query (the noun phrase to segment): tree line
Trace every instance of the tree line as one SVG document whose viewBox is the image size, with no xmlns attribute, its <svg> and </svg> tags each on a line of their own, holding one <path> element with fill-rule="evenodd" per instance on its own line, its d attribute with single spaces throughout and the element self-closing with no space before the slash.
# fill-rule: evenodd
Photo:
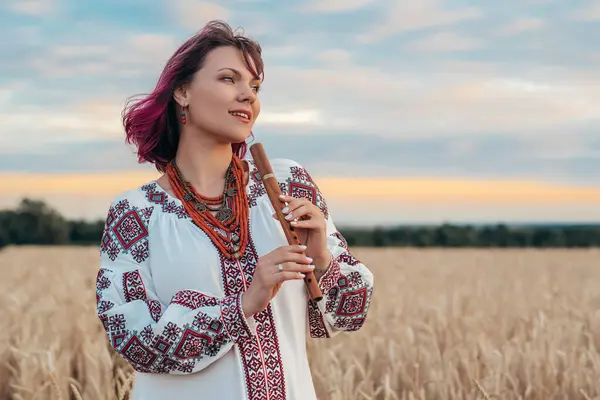
<svg viewBox="0 0 600 400">
<path fill-rule="evenodd" d="M 339 227 L 340 232 L 346 239 L 349 246 L 384 247 L 400 246 L 409 247 L 593 247 L 600 246 L 600 224 L 591 225 L 565 225 L 511 226 L 504 224 L 487 225 L 481 226 L 444 224 L 436 226 L 401 226 L 386 228 L 379 227 L 371 228 L 349 228 Z M 99 245 L 104 227 L 104 221 L 69 220 L 42 201 L 25 198 L 14 210 L 0 210 L 0 247 L 12 245 Z"/>
</svg>

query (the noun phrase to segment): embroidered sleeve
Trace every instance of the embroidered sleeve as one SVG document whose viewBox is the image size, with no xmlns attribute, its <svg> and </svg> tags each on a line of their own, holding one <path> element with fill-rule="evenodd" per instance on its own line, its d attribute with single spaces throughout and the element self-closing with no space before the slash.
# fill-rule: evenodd
<svg viewBox="0 0 600 400">
<path fill-rule="evenodd" d="M 96 280 L 97 315 L 102 323 L 111 345 L 137 372 L 183 374 L 198 372 L 220 358 L 236 344 L 252 337 L 254 327 L 252 318 L 246 319 L 241 308 L 241 294 L 218 298 L 192 290 L 183 290 L 176 293 L 167 305 L 160 302 L 153 286 L 149 266 L 150 257 L 148 242 L 149 223 L 153 208 L 140 208 L 130 205 L 126 198 L 112 203 L 109 209 L 101 242 L 100 257 L 100 267 Z"/>
<path fill-rule="evenodd" d="M 369 269 L 352 255 L 343 236 L 336 229 L 330 217 L 328 223 L 328 240 L 329 248 L 333 256 L 332 264 L 329 269 L 319 280 L 319 285 L 323 293 L 324 297 L 318 304 L 309 299 L 308 308 L 310 335 L 314 338 L 329 338 L 342 331 L 357 331 L 364 325 L 372 298 L 374 278 Z"/>
<path fill-rule="evenodd" d="M 328 247 L 333 256 L 333 261 L 331 267 L 321 278 L 319 282 L 324 298 L 318 303 L 308 300 L 308 316 L 310 335 L 314 338 L 328 338 L 342 331 L 357 331 L 364 325 L 373 293 L 373 275 L 368 268 L 352 255 L 348 247 L 346 240 L 336 227 L 328 209 L 326 200 L 309 173 L 298 163 L 293 162 L 286 182 L 280 184 L 283 191 L 294 197 L 306 197 L 321 209 L 327 221 Z"/>
</svg>

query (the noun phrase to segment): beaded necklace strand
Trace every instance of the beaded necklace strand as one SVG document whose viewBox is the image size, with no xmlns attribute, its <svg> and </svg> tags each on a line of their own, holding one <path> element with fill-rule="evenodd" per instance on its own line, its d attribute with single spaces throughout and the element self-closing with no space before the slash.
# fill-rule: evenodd
<svg viewBox="0 0 600 400">
<path fill-rule="evenodd" d="M 244 171 L 241 160 L 233 154 L 231 165 L 227 169 L 223 193 L 216 197 L 209 197 L 199 194 L 190 183 L 183 176 L 174 159 L 167 166 L 166 171 L 171 187 L 196 225 L 205 232 L 225 257 L 229 259 L 239 259 L 247 246 L 249 236 L 248 217 L 248 200 L 244 184 Z M 214 216 L 212 212 L 217 212 Z"/>
</svg>

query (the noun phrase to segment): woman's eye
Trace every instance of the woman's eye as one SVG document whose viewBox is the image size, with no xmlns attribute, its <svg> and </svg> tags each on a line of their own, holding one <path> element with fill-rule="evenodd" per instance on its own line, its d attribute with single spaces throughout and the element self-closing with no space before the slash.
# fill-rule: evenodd
<svg viewBox="0 0 600 400">
<path fill-rule="evenodd" d="M 226 81 L 230 81 L 231 83 L 235 83 L 234 78 L 229 76 L 227 76 L 222 78 L 221 79 L 221 80 Z M 256 85 L 251 87 L 257 93 L 261 90 L 260 85 Z"/>
</svg>

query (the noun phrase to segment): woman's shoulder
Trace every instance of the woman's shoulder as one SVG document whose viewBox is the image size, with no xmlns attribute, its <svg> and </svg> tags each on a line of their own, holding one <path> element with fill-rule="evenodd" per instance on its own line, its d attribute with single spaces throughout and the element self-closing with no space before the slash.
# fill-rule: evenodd
<svg viewBox="0 0 600 400">
<path fill-rule="evenodd" d="M 155 197 L 161 195 L 157 190 L 156 181 L 149 181 L 138 186 L 127 189 L 116 194 L 111 200 L 108 208 L 107 223 L 114 224 L 121 220 L 121 224 L 125 221 L 134 221 L 146 227 L 148 226 L 152 218 L 157 200 Z"/>
<path fill-rule="evenodd" d="M 112 198 L 107 212 L 104 230 L 101 241 L 101 254 L 113 261 L 120 257 L 132 257 L 139 263 L 146 260 L 148 255 L 148 238 L 155 208 L 148 198 L 144 186 L 143 185 L 120 192 Z"/>
<path fill-rule="evenodd" d="M 151 182 L 146 182 L 135 187 L 131 187 L 118 193 L 111 198 L 110 206 L 113 207 L 120 205 L 121 207 L 134 208 L 146 207 L 150 205 L 149 196 L 151 193 L 156 191 L 156 181 L 149 181 Z"/>
<path fill-rule="evenodd" d="M 303 164 L 294 159 L 281 158 L 273 160 L 273 167 L 275 174 L 279 179 L 289 183 L 293 182 L 299 184 L 311 186 L 316 186 L 310 174 Z"/>
<path fill-rule="evenodd" d="M 304 167 L 301 163 L 294 159 L 286 158 L 274 158 L 269 160 L 275 176 L 280 180 L 285 179 L 300 174 L 309 177 L 308 173 Z M 250 157 L 249 161 L 252 168 L 251 173 L 257 173 L 256 165 Z"/>
</svg>

